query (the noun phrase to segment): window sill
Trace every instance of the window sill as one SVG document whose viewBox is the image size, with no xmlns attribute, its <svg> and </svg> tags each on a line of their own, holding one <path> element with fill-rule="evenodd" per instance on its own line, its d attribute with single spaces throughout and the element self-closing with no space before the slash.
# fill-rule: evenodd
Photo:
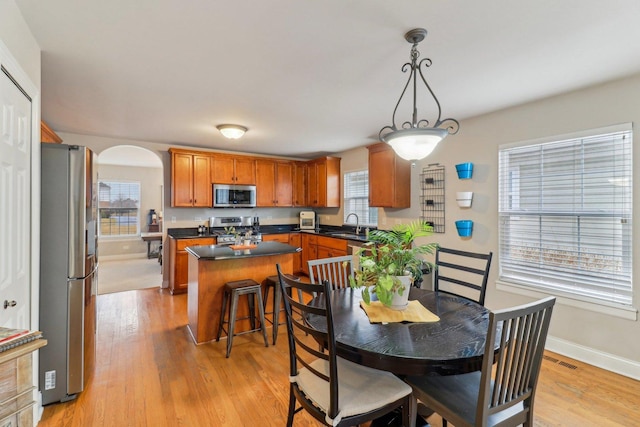
<svg viewBox="0 0 640 427">
<path fill-rule="evenodd" d="M 596 301 L 584 299 L 580 299 L 576 296 L 558 295 L 549 294 L 542 291 L 530 288 L 522 285 L 501 281 L 496 281 L 496 287 L 498 290 L 531 297 L 536 298 L 542 298 L 551 295 L 556 296 L 556 300 L 559 304 L 608 315 L 628 320 L 638 321 L 638 310 L 634 307 L 600 301 Z"/>
</svg>

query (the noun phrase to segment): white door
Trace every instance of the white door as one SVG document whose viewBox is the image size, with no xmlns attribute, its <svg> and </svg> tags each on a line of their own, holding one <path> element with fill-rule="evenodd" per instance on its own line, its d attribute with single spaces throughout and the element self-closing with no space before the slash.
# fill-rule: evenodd
<svg viewBox="0 0 640 427">
<path fill-rule="evenodd" d="M 31 101 L 7 75 L 3 69 L 0 73 L 0 226 L 0 326 L 19 328 L 30 328 L 30 306 L 31 302 L 30 287 L 30 248 L 31 236 L 30 232 L 31 216 Z"/>
</svg>

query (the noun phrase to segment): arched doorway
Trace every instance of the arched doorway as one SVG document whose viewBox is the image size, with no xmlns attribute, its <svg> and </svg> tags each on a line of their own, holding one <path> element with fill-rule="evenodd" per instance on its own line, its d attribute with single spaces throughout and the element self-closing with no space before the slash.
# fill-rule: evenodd
<svg viewBox="0 0 640 427">
<path fill-rule="evenodd" d="M 164 207 L 163 188 L 163 166 L 158 154 L 145 148 L 131 145 L 119 145 L 103 150 L 98 156 L 98 177 L 99 257 L 101 266 L 98 287 L 99 294 L 162 286 L 161 267 L 158 258 L 158 249 L 161 241 L 162 231 L 161 219 Z M 148 241 L 149 231 L 157 235 L 158 240 Z M 151 224 L 151 212 L 155 212 L 155 224 Z"/>
</svg>

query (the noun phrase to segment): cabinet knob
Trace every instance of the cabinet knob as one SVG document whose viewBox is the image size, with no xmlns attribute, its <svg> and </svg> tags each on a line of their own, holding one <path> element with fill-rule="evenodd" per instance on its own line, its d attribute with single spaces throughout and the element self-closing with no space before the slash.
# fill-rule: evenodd
<svg viewBox="0 0 640 427">
<path fill-rule="evenodd" d="M 14 300 L 10 300 L 12 301 L 5 300 L 4 303 L 4 309 L 6 309 L 10 307 L 13 307 L 17 305 L 17 302 Z"/>
</svg>

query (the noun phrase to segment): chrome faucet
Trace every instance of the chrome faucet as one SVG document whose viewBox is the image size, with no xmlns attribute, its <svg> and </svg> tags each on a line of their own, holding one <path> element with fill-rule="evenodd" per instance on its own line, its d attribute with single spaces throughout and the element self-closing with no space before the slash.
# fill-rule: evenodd
<svg viewBox="0 0 640 427">
<path fill-rule="evenodd" d="M 349 213 L 345 219 L 345 223 L 347 223 L 349 218 L 353 215 L 356 219 L 356 224 L 355 233 L 358 234 L 360 233 L 359 218 L 357 214 L 355 213 Z"/>
</svg>

